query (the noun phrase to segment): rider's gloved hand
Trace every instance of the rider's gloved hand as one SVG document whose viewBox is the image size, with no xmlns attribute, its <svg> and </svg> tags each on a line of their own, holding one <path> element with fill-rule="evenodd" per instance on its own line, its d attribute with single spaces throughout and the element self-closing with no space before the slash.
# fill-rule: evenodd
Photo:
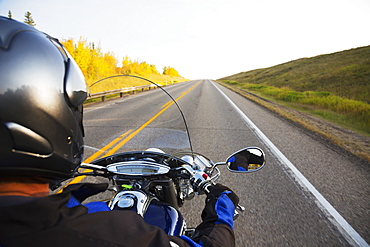
<svg viewBox="0 0 370 247">
<path fill-rule="evenodd" d="M 220 184 L 217 184 L 213 186 L 209 186 L 208 189 L 211 192 L 208 194 L 211 194 L 217 198 L 221 195 L 224 194 L 226 194 L 230 199 L 233 203 L 235 208 L 239 203 L 239 199 L 238 197 L 232 190 L 225 186 Z"/>
<path fill-rule="evenodd" d="M 75 197 L 79 202 L 83 202 L 85 199 L 89 197 L 105 191 L 108 187 L 108 183 L 102 183 L 96 184 L 98 183 L 79 183 L 77 184 L 71 184 L 69 185 L 65 188 L 63 190 L 64 193 L 71 193 L 71 195 Z"/>
<path fill-rule="evenodd" d="M 104 183 L 97 184 L 89 183 L 81 183 L 79 184 L 72 184 L 67 187 L 63 190 L 63 193 L 70 193 L 71 195 L 69 200 L 66 206 L 70 208 L 82 205 L 81 203 L 82 202 L 87 198 L 96 194 L 103 192 L 108 188 L 108 184 Z M 91 213 L 104 211 L 108 211 L 110 210 L 106 203 L 102 202 L 91 202 L 83 205 L 84 206 L 88 209 L 88 213 Z"/>
<path fill-rule="evenodd" d="M 207 196 L 206 201 L 206 205 L 203 211 L 201 216 L 203 221 L 197 228 L 199 230 L 208 228 L 213 226 L 216 224 L 227 224 L 232 230 L 234 223 L 233 219 L 235 208 L 239 202 L 239 198 L 232 190 L 227 187 L 219 184 L 213 186 L 207 187 L 210 192 Z"/>
<path fill-rule="evenodd" d="M 234 236 L 233 229 L 234 222 L 233 219 L 235 209 L 239 202 L 239 198 L 232 190 L 227 187 L 220 184 L 216 184 L 208 187 L 209 192 L 206 199 L 206 204 L 201 216 L 203 221 L 196 229 L 194 235 L 190 241 L 189 238 L 182 236 L 183 239 L 190 243 L 200 243 L 200 246 L 214 246 L 215 241 L 222 239 L 227 239 L 231 242 L 222 246 L 235 246 L 235 241 L 234 237 L 229 236 Z"/>
</svg>

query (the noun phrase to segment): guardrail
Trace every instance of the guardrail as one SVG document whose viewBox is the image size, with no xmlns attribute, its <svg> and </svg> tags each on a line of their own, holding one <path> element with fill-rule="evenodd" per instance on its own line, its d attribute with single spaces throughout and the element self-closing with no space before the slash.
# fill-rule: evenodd
<svg viewBox="0 0 370 247">
<path fill-rule="evenodd" d="M 143 91 L 146 89 L 150 90 L 158 87 L 150 83 L 150 85 L 146 85 L 140 86 L 130 87 L 113 90 L 95 93 L 88 95 L 87 99 L 101 98 L 102 101 L 105 101 L 105 97 L 109 95 L 116 94 L 120 94 L 120 97 L 124 96 L 122 95 L 129 92 L 135 93 L 135 92 L 140 90 Z"/>
</svg>

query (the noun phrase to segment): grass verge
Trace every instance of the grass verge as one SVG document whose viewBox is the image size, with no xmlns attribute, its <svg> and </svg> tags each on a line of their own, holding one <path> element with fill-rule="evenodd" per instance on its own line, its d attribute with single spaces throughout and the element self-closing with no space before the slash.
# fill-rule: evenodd
<svg viewBox="0 0 370 247">
<path fill-rule="evenodd" d="M 231 81 L 223 81 L 230 85 L 253 92 L 261 96 L 297 110 L 304 111 L 313 115 L 323 118 L 341 126 L 351 129 L 365 135 L 370 136 L 370 105 L 364 102 L 355 100 L 348 99 L 333 95 L 332 93 L 328 92 L 307 91 L 301 92 L 295 91 L 289 88 L 281 88 L 259 84 L 243 83 L 239 83 Z"/>
<path fill-rule="evenodd" d="M 362 130 L 353 131 L 352 120 L 340 113 L 336 113 L 331 110 L 325 109 L 321 109 L 317 106 L 289 101 L 283 101 L 273 96 L 274 94 L 270 95 L 268 93 L 263 94 L 259 91 L 253 91 L 239 86 L 238 83 L 231 82 L 226 83 L 221 81 L 217 82 L 228 88 L 253 101 L 278 114 L 285 118 L 297 123 L 305 128 L 322 136 L 334 144 L 359 157 L 368 161 L 370 161 L 370 139 L 368 129 L 370 125 L 364 126 L 369 119 L 369 113 L 365 111 L 365 116 L 364 123 L 360 124 Z M 292 91 L 287 99 L 297 98 L 301 98 L 301 94 L 296 95 Z M 263 85 L 256 85 L 259 87 L 263 88 Z M 351 129 L 347 128 L 352 125 Z"/>
</svg>

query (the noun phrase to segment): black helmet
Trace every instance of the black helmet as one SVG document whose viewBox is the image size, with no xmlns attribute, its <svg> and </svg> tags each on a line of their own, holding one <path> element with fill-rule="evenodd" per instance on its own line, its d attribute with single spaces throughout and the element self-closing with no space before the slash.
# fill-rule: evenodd
<svg viewBox="0 0 370 247">
<path fill-rule="evenodd" d="M 48 181 L 59 180 L 70 177 L 82 160 L 83 148 L 82 104 L 87 96 L 85 80 L 81 71 L 74 61 L 57 40 L 38 30 L 26 24 L 4 17 L 0 17 L 0 176 L 30 176 L 44 178 Z"/>
</svg>

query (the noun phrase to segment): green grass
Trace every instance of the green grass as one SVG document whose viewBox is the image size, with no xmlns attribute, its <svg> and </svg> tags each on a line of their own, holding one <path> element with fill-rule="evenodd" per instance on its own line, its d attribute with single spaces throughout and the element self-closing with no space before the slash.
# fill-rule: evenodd
<svg viewBox="0 0 370 247">
<path fill-rule="evenodd" d="M 242 72 L 237 74 L 222 78 L 219 80 L 229 80 L 238 83 L 246 83 L 267 85 L 281 88 L 286 87 L 298 92 L 311 91 L 319 91 L 328 92 L 340 97 L 370 103 L 370 46 L 367 46 L 326 55 L 322 55 L 311 58 L 304 58 L 267 68 L 254 70 L 246 72 Z"/>
<path fill-rule="evenodd" d="M 224 82 L 245 90 L 257 93 L 261 96 L 284 104 L 284 105 L 295 109 L 304 111 L 341 125 L 364 134 L 370 135 L 370 105 L 365 102 L 347 99 L 337 96 L 336 96 L 329 92 L 320 92 L 310 91 L 298 92 L 286 87 L 280 88 L 258 84 L 254 84 L 246 83 L 238 84 L 233 81 L 224 81 Z"/>
<path fill-rule="evenodd" d="M 232 86 L 256 93 L 263 97 L 282 103 L 287 106 L 307 112 L 343 126 L 370 136 L 370 46 L 359 48 L 341 52 L 309 58 L 300 59 L 268 68 L 255 70 L 241 73 L 219 79 Z"/>
</svg>

